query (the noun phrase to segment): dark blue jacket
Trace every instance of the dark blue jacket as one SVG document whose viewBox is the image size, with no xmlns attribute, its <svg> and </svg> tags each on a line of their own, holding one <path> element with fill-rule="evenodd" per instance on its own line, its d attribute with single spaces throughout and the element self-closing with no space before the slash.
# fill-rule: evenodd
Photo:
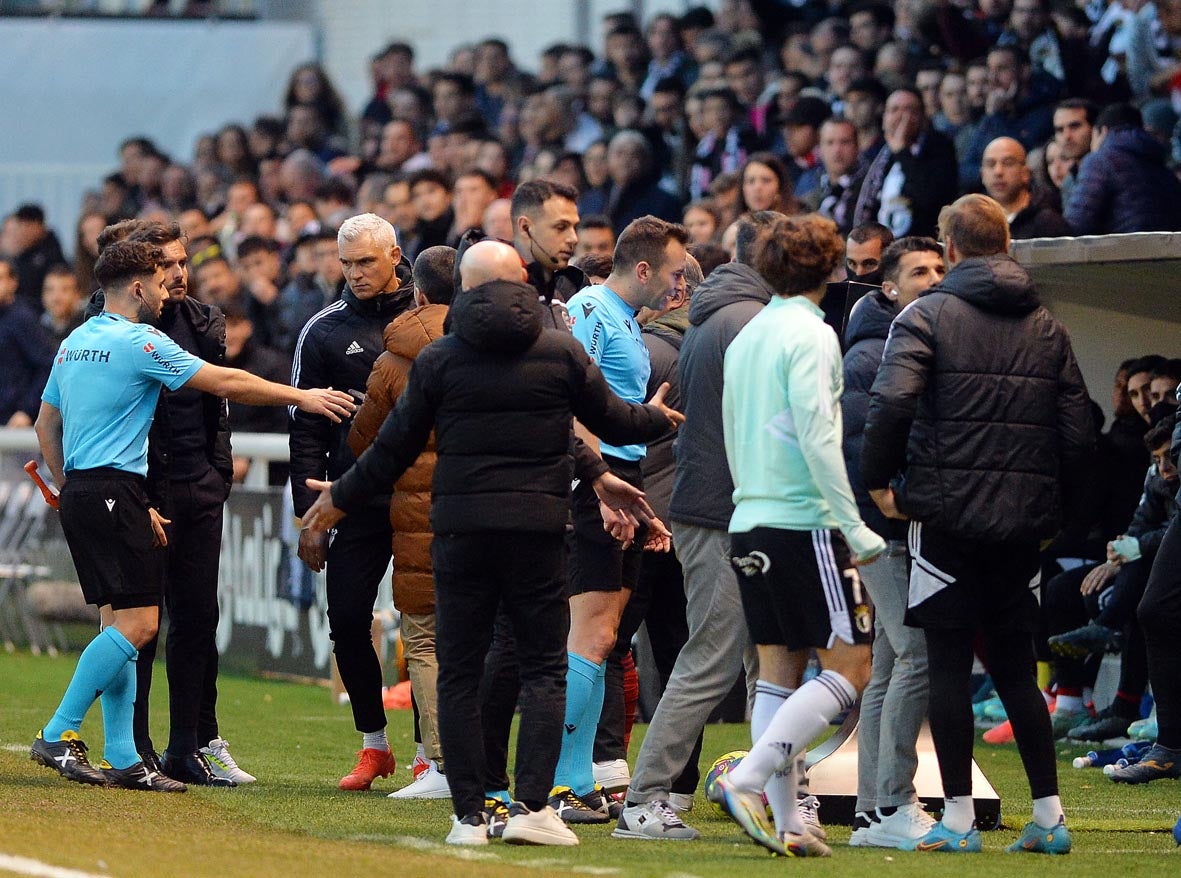
<svg viewBox="0 0 1181 878">
<path fill-rule="evenodd" d="M 860 461 L 863 436 L 869 404 L 869 394 L 880 365 L 891 323 L 898 312 L 896 305 L 879 292 L 865 295 L 853 308 L 845 334 L 847 349 L 843 359 L 844 392 L 841 401 L 843 425 L 843 449 L 849 478 L 863 521 L 883 538 L 893 537 L 888 521 L 872 500 L 862 479 Z"/>
<path fill-rule="evenodd" d="M 1083 158 L 1076 183 L 1065 211 L 1065 219 L 1078 235 L 1181 230 L 1181 184 L 1165 164 L 1165 148 L 1142 128 L 1121 128 L 1109 132 L 1098 150 Z"/>
<path fill-rule="evenodd" d="M 36 314 L 18 299 L 8 306 L 0 306 L 0 403 L 0 426 L 4 425 L 18 411 L 25 413 L 35 421 L 40 408 L 40 398 L 50 371 L 54 352 L 39 323 Z"/>
<path fill-rule="evenodd" d="M 617 237 L 632 220 L 647 215 L 652 215 L 670 222 L 681 222 L 681 201 L 659 188 L 654 180 L 631 183 L 621 191 L 614 183 L 603 190 L 590 190 L 579 199 L 578 208 L 581 216 L 600 214 L 609 217 Z"/>
</svg>

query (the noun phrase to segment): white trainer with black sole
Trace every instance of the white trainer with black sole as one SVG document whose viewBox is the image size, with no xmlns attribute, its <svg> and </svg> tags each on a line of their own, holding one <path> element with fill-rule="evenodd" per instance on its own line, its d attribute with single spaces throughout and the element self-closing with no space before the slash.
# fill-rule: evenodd
<svg viewBox="0 0 1181 878">
<path fill-rule="evenodd" d="M 240 785 L 256 782 L 257 778 L 239 767 L 230 752 L 228 743 L 223 738 L 215 738 L 209 742 L 207 746 L 200 748 L 200 753 L 204 755 L 214 775 L 230 780 Z"/>
<path fill-rule="evenodd" d="M 699 832 L 685 824 L 667 800 L 654 800 L 646 803 L 625 806 L 612 833 L 613 838 L 628 839 L 686 841 L 699 838 Z"/>
<path fill-rule="evenodd" d="M 445 775 L 439 771 L 436 763 L 432 760 L 428 769 L 420 773 L 416 779 L 406 786 L 392 793 L 388 794 L 387 798 L 404 800 L 423 799 L 441 799 L 450 798 L 450 791 L 448 782 Z"/>
<path fill-rule="evenodd" d="M 903 845 L 925 837 L 936 824 L 935 819 L 925 811 L 920 803 L 916 802 L 901 806 L 892 814 L 884 817 L 879 814 L 879 819 L 867 831 L 867 846 L 887 848 L 899 848 Z"/>
<path fill-rule="evenodd" d="M 538 811 L 531 811 L 519 802 L 514 802 L 508 809 L 508 818 L 501 836 L 502 840 L 509 844 L 561 846 L 577 846 L 580 840 L 549 805 Z"/>
</svg>

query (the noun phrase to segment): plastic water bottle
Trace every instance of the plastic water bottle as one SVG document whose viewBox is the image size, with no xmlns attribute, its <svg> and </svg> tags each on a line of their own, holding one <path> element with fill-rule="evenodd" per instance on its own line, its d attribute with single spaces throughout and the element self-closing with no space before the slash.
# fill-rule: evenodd
<svg viewBox="0 0 1181 878">
<path fill-rule="evenodd" d="M 1075 768 L 1100 767 L 1113 764 L 1119 759 L 1125 756 L 1122 748 L 1113 748 L 1100 751 L 1090 751 L 1083 757 L 1078 757 L 1071 762 Z"/>
</svg>

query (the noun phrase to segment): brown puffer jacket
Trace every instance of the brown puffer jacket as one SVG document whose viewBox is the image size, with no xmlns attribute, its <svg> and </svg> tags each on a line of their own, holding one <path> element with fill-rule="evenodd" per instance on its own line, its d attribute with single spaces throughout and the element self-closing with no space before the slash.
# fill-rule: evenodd
<svg viewBox="0 0 1181 878">
<path fill-rule="evenodd" d="M 402 612 L 421 614 L 434 612 L 433 578 L 430 551 L 432 536 L 429 522 L 432 480 L 436 461 L 435 440 L 433 432 L 424 451 L 396 483 L 391 501 L 390 518 L 393 529 L 393 549 L 394 561 L 393 592 L 395 606 Z M 383 423 L 406 387 L 413 360 L 423 348 L 444 335 L 443 326 L 448 310 L 446 305 L 427 304 L 399 316 L 385 328 L 383 336 L 385 350 L 376 361 L 367 383 L 367 398 L 355 417 L 348 438 L 350 448 L 357 458 L 373 442 Z"/>
</svg>

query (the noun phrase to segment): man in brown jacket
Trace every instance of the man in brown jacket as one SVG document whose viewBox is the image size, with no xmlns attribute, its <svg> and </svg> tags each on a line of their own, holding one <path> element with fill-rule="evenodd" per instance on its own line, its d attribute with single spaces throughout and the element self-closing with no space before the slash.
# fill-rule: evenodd
<svg viewBox="0 0 1181 878">
<path fill-rule="evenodd" d="M 416 780 L 388 797 L 401 799 L 448 798 L 451 794 L 444 773 L 437 723 L 437 664 L 435 652 L 435 605 L 430 551 L 432 536 L 429 520 L 432 480 L 436 458 L 433 433 L 423 452 L 394 486 L 390 509 L 394 563 L 393 586 L 394 604 L 401 614 L 402 637 L 415 705 L 420 745 L 412 769 Z M 351 451 L 358 457 L 370 445 L 406 386 L 413 361 L 421 350 L 445 333 L 443 327 L 454 290 L 453 275 L 456 249 L 437 245 L 424 250 L 416 259 L 413 268 L 415 308 L 394 319 L 383 332 L 385 351 L 377 358 L 367 383 L 367 398 L 355 418 L 348 439 Z"/>
</svg>

